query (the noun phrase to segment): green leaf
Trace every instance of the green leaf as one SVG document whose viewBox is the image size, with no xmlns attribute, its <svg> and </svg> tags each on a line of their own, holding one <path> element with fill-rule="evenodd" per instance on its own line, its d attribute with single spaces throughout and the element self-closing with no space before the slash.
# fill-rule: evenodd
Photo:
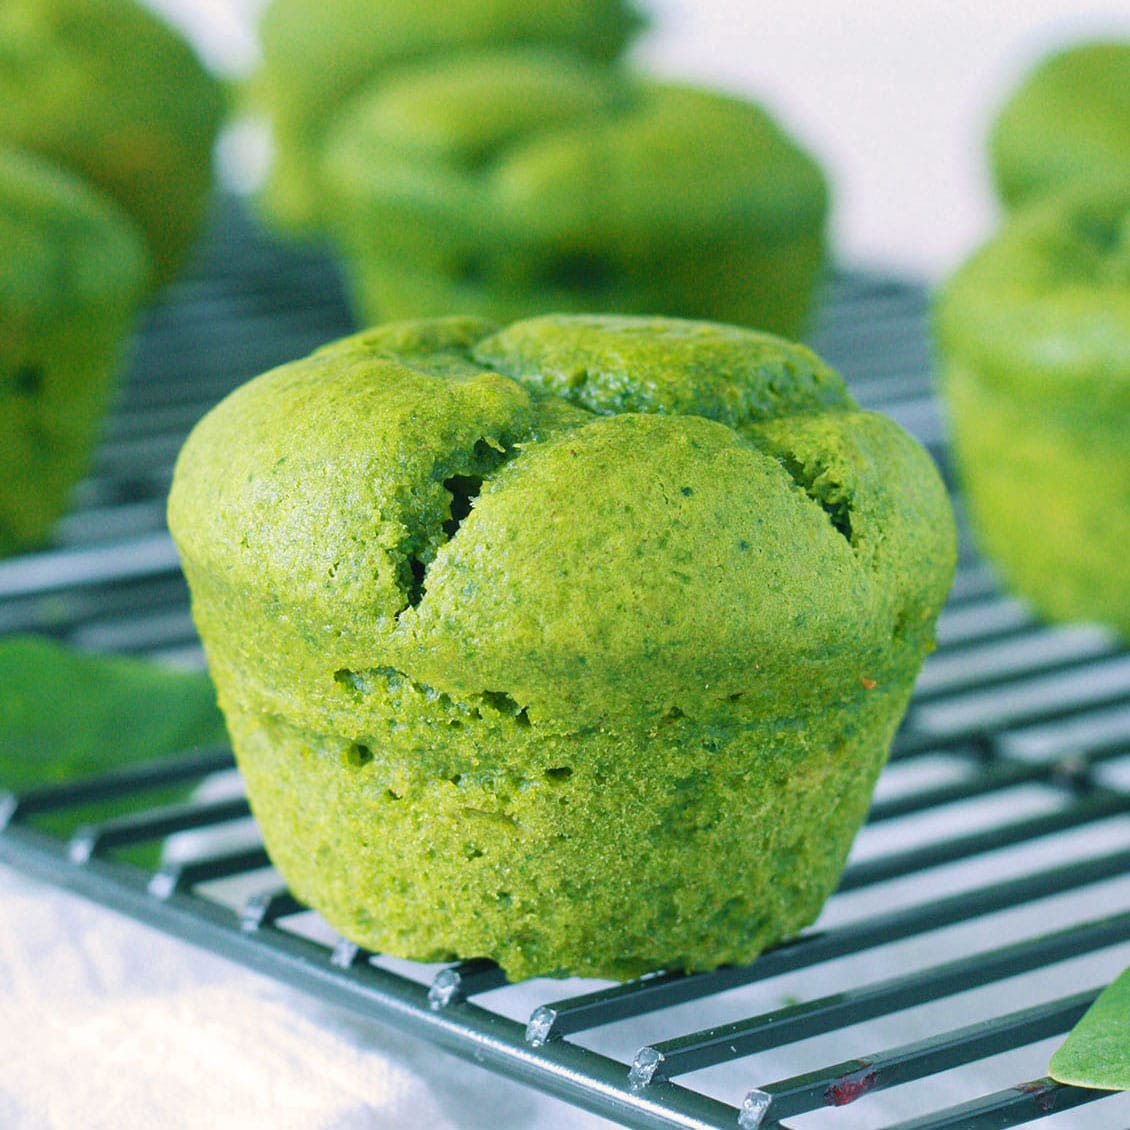
<svg viewBox="0 0 1130 1130">
<path fill-rule="evenodd" d="M 1051 1058 L 1048 1071 L 1051 1077 L 1062 1083 L 1091 1088 L 1114 1090 L 1130 1090 L 1130 968 L 1103 991 Z"/>
<path fill-rule="evenodd" d="M 20 636 L 0 640 L 0 786 L 16 791 L 94 774 L 125 764 L 228 741 L 212 685 L 205 674 L 179 672 L 142 659 L 84 653 L 38 637 Z"/>
</svg>

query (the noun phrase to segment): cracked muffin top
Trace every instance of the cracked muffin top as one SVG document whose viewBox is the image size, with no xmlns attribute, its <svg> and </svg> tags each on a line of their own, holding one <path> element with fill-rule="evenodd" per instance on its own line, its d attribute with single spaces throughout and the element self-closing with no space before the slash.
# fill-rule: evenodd
<svg viewBox="0 0 1130 1130">
<path fill-rule="evenodd" d="M 457 702 L 498 694 L 531 722 L 573 728 L 630 722 L 654 726 L 674 703 L 692 717 L 723 701 L 754 716 L 783 696 L 823 706 L 845 700 L 923 655 L 953 572 L 954 536 L 948 501 L 930 457 L 890 419 L 857 409 L 838 375 L 805 348 L 753 330 L 673 319 L 579 315 L 536 317 L 500 330 L 476 319 L 454 318 L 387 325 L 353 336 L 257 378 L 232 394 L 197 426 L 180 455 L 170 499 L 170 524 L 195 592 L 206 590 L 268 703 L 277 683 L 299 681 L 311 699 L 331 699 L 334 677 L 387 671 Z"/>
</svg>

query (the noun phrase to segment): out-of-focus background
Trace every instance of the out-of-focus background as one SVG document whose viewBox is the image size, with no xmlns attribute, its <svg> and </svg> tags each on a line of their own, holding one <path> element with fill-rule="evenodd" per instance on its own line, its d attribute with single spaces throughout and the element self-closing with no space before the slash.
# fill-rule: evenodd
<svg viewBox="0 0 1130 1130">
<path fill-rule="evenodd" d="M 952 267 L 991 229 L 996 214 L 982 157 L 989 120 L 1017 79 L 1051 48 L 1088 37 L 1130 34 L 1130 5 L 1124 0 L 874 0 L 863 5 L 826 0 L 643 0 L 639 6 L 652 17 L 652 31 L 640 39 L 634 55 L 650 68 L 748 94 L 764 101 L 813 151 L 829 173 L 834 192 L 833 231 L 835 246 L 842 261 L 891 268 L 918 278 L 934 279 Z M 266 0 L 149 0 L 152 5 L 189 32 L 208 60 L 224 73 L 238 73 L 255 65 L 254 23 Z"/>
</svg>

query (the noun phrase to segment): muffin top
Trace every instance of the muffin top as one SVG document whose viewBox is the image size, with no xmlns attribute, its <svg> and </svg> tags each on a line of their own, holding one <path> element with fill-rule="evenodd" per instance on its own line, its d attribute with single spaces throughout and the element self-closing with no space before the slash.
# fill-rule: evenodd
<svg viewBox="0 0 1130 1130">
<path fill-rule="evenodd" d="M 555 45 L 583 56 L 611 60 L 619 55 L 643 21 L 626 0 L 543 0 L 535 5 L 518 0 L 419 0 L 411 5 L 401 0 L 275 0 L 265 11 L 260 30 L 264 64 L 246 85 L 248 102 L 271 119 L 281 159 L 292 177 L 312 178 L 317 170 L 301 166 L 310 159 L 338 105 L 364 85 L 384 78 L 399 66 L 432 56 L 444 58 L 465 51 L 504 45 Z M 292 223 L 310 223 L 314 204 L 305 183 L 273 184 L 268 191 L 278 219 Z"/>
<path fill-rule="evenodd" d="M 26 343 L 29 331 L 76 316 L 87 317 L 101 308 L 113 311 L 132 308 L 143 292 L 151 267 L 144 241 L 129 217 L 111 200 L 83 182 L 30 153 L 0 147 L 0 357 L 16 345 Z"/>
<path fill-rule="evenodd" d="M 1130 43 L 1109 41 L 1080 44 L 1050 56 L 1026 77 L 1001 110 L 990 135 L 991 162 L 1000 196 L 1010 207 L 1078 181 L 1119 175 L 1130 176 Z"/>
<path fill-rule="evenodd" d="M 1015 212 L 998 233 L 963 265 L 939 293 L 935 312 L 936 330 L 943 352 L 953 360 L 975 367 L 983 378 L 1004 388 L 1023 389 L 1041 398 L 1049 410 L 1056 408 L 1100 420 L 1130 417 L 1130 173 L 1124 183 L 1077 185 Z"/>
<path fill-rule="evenodd" d="M 627 71 L 547 49 L 493 51 L 421 63 L 365 90 L 344 107 L 327 140 L 323 171 L 327 188 L 345 213 L 406 199 L 442 215 L 457 215 L 483 237 L 481 241 L 598 239 L 611 246 L 647 245 L 656 238 L 705 237 L 752 230 L 772 238 L 821 225 L 827 206 L 827 187 L 817 166 L 756 104 L 713 92 L 644 80 Z"/>
<path fill-rule="evenodd" d="M 335 669 L 359 678 L 389 675 L 464 702 L 490 692 L 534 720 L 571 728 L 636 721 L 654 726 L 673 704 L 692 716 L 725 701 L 755 712 L 787 696 L 824 705 L 853 696 L 912 654 L 919 663 L 953 571 L 954 541 L 948 502 L 929 456 L 891 421 L 856 408 L 838 376 L 808 350 L 767 335 L 730 326 L 655 318 L 552 316 L 521 321 L 501 331 L 476 320 L 455 318 L 388 325 L 354 336 L 256 379 L 231 395 L 198 425 L 181 453 L 170 498 L 170 525 L 193 583 L 217 594 L 227 623 L 238 623 L 246 663 L 267 686 L 297 677 L 314 689 Z"/>
<path fill-rule="evenodd" d="M 155 281 L 164 281 L 173 274 L 200 225 L 211 178 L 211 149 L 222 115 L 224 99 L 219 84 L 204 69 L 190 46 L 158 17 L 133 0 L 7 0 L 0 8 L 0 142 L 35 151 L 90 181 L 118 202 L 133 218 L 147 238 L 156 268 Z"/>
</svg>

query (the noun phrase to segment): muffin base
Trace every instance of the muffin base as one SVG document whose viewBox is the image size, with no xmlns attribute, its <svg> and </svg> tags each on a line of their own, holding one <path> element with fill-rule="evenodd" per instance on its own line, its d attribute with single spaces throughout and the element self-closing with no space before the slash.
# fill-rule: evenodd
<svg viewBox="0 0 1130 1130">
<path fill-rule="evenodd" d="M 909 693 L 909 686 L 863 690 L 856 703 L 815 716 L 780 718 L 728 727 L 673 715 L 653 734 L 557 733 L 487 706 L 456 730 L 449 716 L 401 727 L 382 743 L 316 734 L 223 703 L 241 769 L 269 854 L 299 900 L 319 911 L 342 935 L 371 950 L 423 961 L 489 956 L 515 980 L 537 975 L 627 978 L 660 968 L 693 970 L 746 961 L 811 922 L 835 887 Z"/>
</svg>

